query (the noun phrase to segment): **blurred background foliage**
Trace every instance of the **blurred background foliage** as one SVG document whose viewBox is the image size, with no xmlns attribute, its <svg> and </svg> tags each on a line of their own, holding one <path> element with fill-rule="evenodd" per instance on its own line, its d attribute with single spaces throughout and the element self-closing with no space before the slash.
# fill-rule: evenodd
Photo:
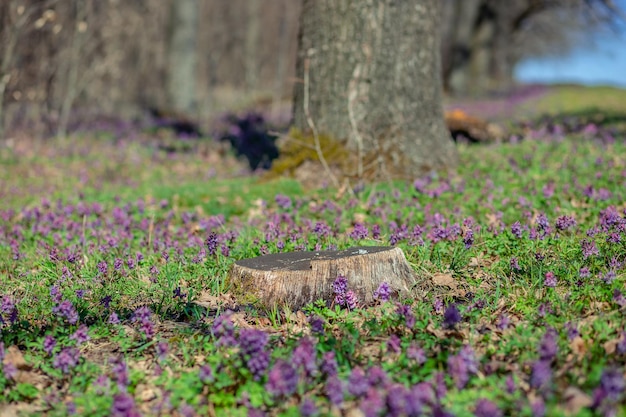
<svg viewBox="0 0 626 417">
<path fill-rule="evenodd" d="M 254 109 L 270 116 L 274 122 L 286 125 L 291 117 L 291 97 L 294 83 L 301 1 L 291 0 L 177 0 L 4 0 L 0 4 L 0 138 L 18 129 L 39 136 L 61 135 L 78 130 L 83 126 L 114 125 L 154 117 L 156 108 L 160 119 L 194 120 L 208 130 L 212 121 L 226 111 Z M 513 76 L 515 65 L 527 58 L 561 54 L 589 39 L 590 34 L 603 30 L 611 30 L 622 17 L 620 9 L 607 0 L 442 0 L 442 75 L 446 92 L 452 96 L 493 96 L 510 91 L 515 85 Z M 185 82 L 171 83 L 182 78 Z"/>
</svg>

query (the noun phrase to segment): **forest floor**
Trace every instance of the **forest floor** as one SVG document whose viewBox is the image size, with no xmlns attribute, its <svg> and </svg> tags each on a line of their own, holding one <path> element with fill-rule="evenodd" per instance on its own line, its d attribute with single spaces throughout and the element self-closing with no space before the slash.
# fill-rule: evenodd
<svg viewBox="0 0 626 417">
<path fill-rule="evenodd" d="M 220 146 L 206 145 L 188 152 L 165 152 L 141 135 L 137 140 L 95 132 L 50 141 L 17 137 L 0 148 L 0 415 L 72 415 L 377 416 L 562 416 L 626 416 L 626 90 L 564 86 L 509 98 L 452 104 L 513 127 L 515 134 L 498 145 L 459 145 L 460 163 L 455 176 L 430 175 L 414 181 L 367 185 L 350 194 L 330 188 L 308 190 L 292 179 L 261 180 Z M 299 312 L 280 307 L 267 312 L 235 301 L 225 278 L 233 261 L 269 253 L 392 244 L 401 247 L 420 280 L 412 298 L 342 306 L 332 300 L 316 302 Z"/>
</svg>

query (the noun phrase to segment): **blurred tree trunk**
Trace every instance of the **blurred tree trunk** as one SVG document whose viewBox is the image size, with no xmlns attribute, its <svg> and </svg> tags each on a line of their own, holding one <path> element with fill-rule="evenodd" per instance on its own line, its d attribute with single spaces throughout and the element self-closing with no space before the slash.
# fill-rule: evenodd
<svg viewBox="0 0 626 417">
<path fill-rule="evenodd" d="M 258 56 L 259 52 L 260 23 L 261 17 L 260 12 L 261 0 L 247 0 L 248 22 L 245 43 L 245 82 L 247 91 L 250 92 L 258 88 L 259 62 Z"/>
<path fill-rule="evenodd" d="M 428 170 L 454 166 L 456 162 L 456 150 L 444 123 L 442 104 L 439 15 L 439 0 L 402 1 L 380 0 L 357 2 L 346 0 L 305 0 L 302 9 L 298 56 L 296 73 L 299 79 L 294 92 L 294 115 L 296 128 L 326 133 L 339 140 L 345 140 L 356 153 L 355 174 L 359 177 L 374 175 L 390 178 L 412 178 Z"/>
<path fill-rule="evenodd" d="M 447 48 L 447 58 L 445 62 L 443 73 L 444 80 L 444 85 L 447 91 L 454 91 L 465 90 L 469 82 L 469 65 L 472 54 L 472 38 L 475 24 L 479 11 L 482 0 L 465 0 L 463 1 L 450 1 L 446 3 L 452 8 L 449 25 Z"/>
<path fill-rule="evenodd" d="M 198 0 L 175 0 L 171 2 L 170 23 L 170 28 L 168 44 L 168 61 L 167 94 L 169 102 L 167 107 L 179 112 L 190 114 L 196 110 L 196 73 L 197 55 L 196 46 L 198 30 L 198 15 L 199 11 Z"/>
<path fill-rule="evenodd" d="M 63 138 L 67 136 L 69 122 L 73 105 L 82 88 L 78 83 L 81 58 L 84 52 L 85 38 L 88 25 L 86 21 L 87 17 L 87 1 L 83 0 L 75 0 L 66 3 L 71 17 L 71 27 L 69 51 L 65 62 L 63 62 L 66 76 L 64 93 L 62 97 L 59 114 L 56 136 Z"/>
</svg>

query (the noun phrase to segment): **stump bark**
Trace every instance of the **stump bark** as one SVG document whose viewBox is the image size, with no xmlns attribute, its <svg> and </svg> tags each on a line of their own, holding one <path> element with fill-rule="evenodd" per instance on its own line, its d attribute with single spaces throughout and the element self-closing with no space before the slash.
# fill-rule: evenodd
<svg viewBox="0 0 626 417">
<path fill-rule="evenodd" d="M 322 299 L 330 305 L 334 298 L 333 283 L 339 275 L 346 276 L 348 283 L 348 289 L 354 291 L 358 298 L 360 305 L 372 302 L 374 292 L 383 281 L 388 283 L 392 291 L 392 297 L 408 295 L 416 280 L 416 275 L 408 263 L 401 249 L 397 247 L 355 247 L 338 251 L 296 252 L 281 253 L 240 260 L 233 264 L 228 277 L 233 292 L 237 299 L 253 303 L 263 308 L 269 308 L 285 305 L 293 309 L 299 309 L 312 302 Z"/>
</svg>

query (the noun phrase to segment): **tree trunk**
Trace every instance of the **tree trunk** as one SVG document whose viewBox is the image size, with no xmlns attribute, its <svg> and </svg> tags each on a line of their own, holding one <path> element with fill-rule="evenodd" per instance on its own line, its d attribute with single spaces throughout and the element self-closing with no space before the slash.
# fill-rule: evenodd
<svg viewBox="0 0 626 417">
<path fill-rule="evenodd" d="M 472 35 L 473 31 L 481 4 L 481 0 L 458 0 L 452 2 L 451 27 L 448 35 L 450 38 L 447 54 L 448 58 L 443 74 L 444 80 L 444 84 L 448 90 L 453 92 L 466 91 L 469 82 L 468 75 L 468 68 L 472 53 L 471 45 Z"/>
<path fill-rule="evenodd" d="M 245 45 L 245 80 L 246 88 L 249 93 L 258 89 L 259 68 L 260 69 L 258 56 L 259 52 L 259 41 L 261 21 L 260 9 L 262 0 L 247 0 L 248 21 L 246 30 Z"/>
<path fill-rule="evenodd" d="M 443 120 L 440 51 L 439 9 L 438 0 L 403 1 L 383 0 L 360 1 L 342 0 L 304 0 L 301 22 L 296 72 L 299 79 L 294 92 L 294 121 L 297 128 L 328 134 L 337 140 L 345 140 L 355 152 L 355 174 L 359 176 L 382 175 L 391 178 L 413 178 L 428 170 L 452 167 L 456 162 L 456 151 Z"/>
<path fill-rule="evenodd" d="M 175 0 L 171 3 L 170 26 L 170 33 L 168 53 L 168 64 L 167 93 L 169 102 L 167 107 L 180 113 L 191 114 L 196 110 L 196 66 L 197 56 L 196 47 L 198 28 L 198 0 Z"/>
<path fill-rule="evenodd" d="M 231 290 L 239 302 L 250 302 L 267 309 L 285 305 L 293 309 L 299 309 L 310 303 L 323 299 L 330 305 L 334 300 L 333 284 L 336 278 L 341 275 L 347 279 L 348 289 L 355 293 L 360 305 L 372 303 L 373 294 L 382 282 L 386 282 L 390 287 L 393 297 L 407 296 L 416 282 L 416 276 L 399 247 L 355 247 L 339 251 L 303 252 L 293 252 L 281 253 L 241 260 L 233 264 L 228 276 Z"/>
</svg>

